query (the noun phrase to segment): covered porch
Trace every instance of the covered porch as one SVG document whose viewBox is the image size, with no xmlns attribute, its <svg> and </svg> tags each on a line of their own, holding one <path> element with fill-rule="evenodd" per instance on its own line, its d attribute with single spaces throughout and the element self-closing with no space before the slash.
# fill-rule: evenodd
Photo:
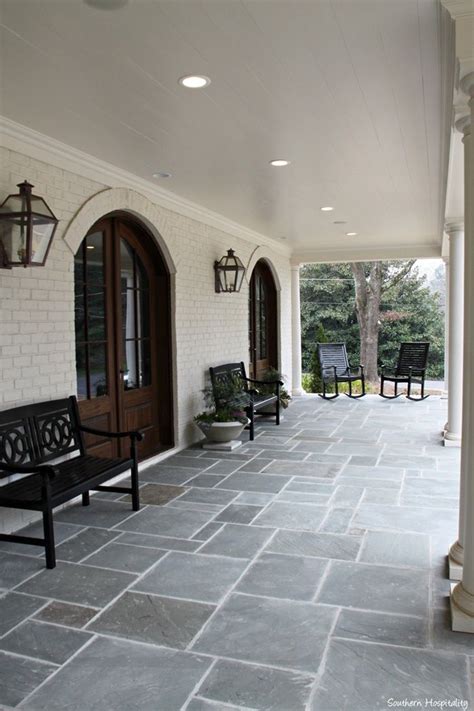
<svg viewBox="0 0 474 711">
<path fill-rule="evenodd" d="M 119 495 L 95 494 L 88 509 L 75 506 L 56 514 L 58 567 L 47 572 L 37 550 L 3 543 L 1 547 L 0 586 L 7 593 L 1 600 L 0 675 L 1 705 L 35 709 L 147 709 L 212 711 L 236 708 L 327 711 L 384 709 L 404 700 L 425 703 L 425 699 L 444 700 L 469 709 L 474 652 L 471 635 L 451 632 L 446 554 L 458 531 L 459 448 L 442 448 L 439 423 L 446 417 L 446 400 L 434 397 L 415 405 L 405 400 L 388 402 L 370 394 L 364 400 L 324 402 L 315 395 L 296 399 L 279 428 L 261 420 L 255 441 L 232 453 L 218 455 L 193 447 L 141 471 L 143 509 L 134 515 Z"/>
</svg>

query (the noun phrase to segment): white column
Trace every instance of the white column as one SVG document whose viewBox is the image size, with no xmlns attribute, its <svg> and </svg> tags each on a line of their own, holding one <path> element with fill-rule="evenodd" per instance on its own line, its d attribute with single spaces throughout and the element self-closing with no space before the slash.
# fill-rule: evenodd
<svg viewBox="0 0 474 711">
<path fill-rule="evenodd" d="M 469 95 L 470 119 L 464 129 L 464 194 L 465 216 L 465 284 L 464 301 L 465 307 L 464 330 L 464 372 L 461 471 L 464 478 L 464 522 L 463 526 L 464 540 L 464 561 L 461 581 L 451 588 L 451 601 L 452 630 L 457 631 L 474 633 L 474 379 L 471 374 L 474 368 L 474 164 L 473 156 L 474 146 L 471 135 L 471 131 L 474 121 L 474 71 L 462 78 L 461 87 Z"/>
<path fill-rule="evenodd" d="M 449 237 L 449 285 L 448 306 L 449 310 L 448 323 L 448 360 L 449 364 L 448 385 L 448 420 L 446 430 L 444 434 L 444 445 L 460 447 L 461 443 L 463 378 L 463 314 L 464 272 L 464 225 L 462 221 L 446 223 L 445 230 Z"/>
<path fill-rule="evenodd" d="M 292 396 L 299 396 L 303 394 L 301 379 L 302 379 L 302 361 L 301 338 L 301 320 L 300 297 L 300 265 L 291 265 L 291 303 L 292 325 Z"/>
<path fill-rule="evenodd" d="M 444 258 L 445 272 L 445 347 L 444 370 L 444 389 L 446 393 L 448 388 L 449 368 L 449 283 L 449 256 Z M 445 431 L 449 425 L 446 422 Z"/>
</svg>

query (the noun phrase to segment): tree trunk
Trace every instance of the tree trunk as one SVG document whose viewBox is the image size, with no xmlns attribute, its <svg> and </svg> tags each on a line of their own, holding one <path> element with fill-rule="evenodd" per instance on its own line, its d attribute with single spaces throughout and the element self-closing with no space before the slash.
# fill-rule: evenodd
<svg viewBox="0 0 474 711">
<path fill-rule="evenodd" d="M 382 283 L 382 262 L 370 263 L 370 271 L 367 277 L 366 272 L 368 264 L 358 263 L 351 264 L 355 288 L 356 312 L 360 330 L 360 362 L 364 365 L 366 380 L 372 383 L 378 382 L 378 370 L 377 365 L 380 307 Z"/>
</svg>

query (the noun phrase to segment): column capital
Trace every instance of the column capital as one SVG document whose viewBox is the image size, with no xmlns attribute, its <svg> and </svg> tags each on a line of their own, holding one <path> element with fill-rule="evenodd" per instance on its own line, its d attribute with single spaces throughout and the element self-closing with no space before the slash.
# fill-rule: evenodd
<svg viewBox="0 0 474 711">
<path fill-rule="evenodd" d="M 449 238 L 458 233 L 464 233 L 464 218 L 452 218 L 447 220 L 444 227 L 445 231 Z"/>
</svg>

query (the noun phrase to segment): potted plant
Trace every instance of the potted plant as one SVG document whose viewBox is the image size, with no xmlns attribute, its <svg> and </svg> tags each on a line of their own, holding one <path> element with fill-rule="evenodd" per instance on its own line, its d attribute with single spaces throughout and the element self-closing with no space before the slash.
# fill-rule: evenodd
<svg viewBox="0 0 474 711">
<path fill-rule="evenodd" d="M 267 394 L 272 395 L 275 391 L 275 387 L 273 383 L 276 381 L 284 382 L 285 378 L 276 368 L 268 368 L 260 380 L 265 381 L 269 382 L 265 385 L 259 384 L 257 389 L 260 394 Z M 285 409 L 289 406 L 291 399 L 290 395 L 283 385 L 280 389 L 280 406 Z M 270 405 L 265 408 L 261 408 L 260 412 L 264 413 L 273 414 L 274 412 L 274 405 Z"/>
<path fill-rule="evenodd" d="M 249 397 L 244 391 L 240 380 L 229 379 L 226 383 L 217 385 L 217 393 L 211 386 L 207 386 L 203 391 L 206 409 L 202 412 L 195 416 L 194 420 L 211 445 L 230 443 L 235 441 L 249 421 L 244 408 L 249 404 Z M 234 447 L 239 445 L 235 442 Z"/>
</svg>

